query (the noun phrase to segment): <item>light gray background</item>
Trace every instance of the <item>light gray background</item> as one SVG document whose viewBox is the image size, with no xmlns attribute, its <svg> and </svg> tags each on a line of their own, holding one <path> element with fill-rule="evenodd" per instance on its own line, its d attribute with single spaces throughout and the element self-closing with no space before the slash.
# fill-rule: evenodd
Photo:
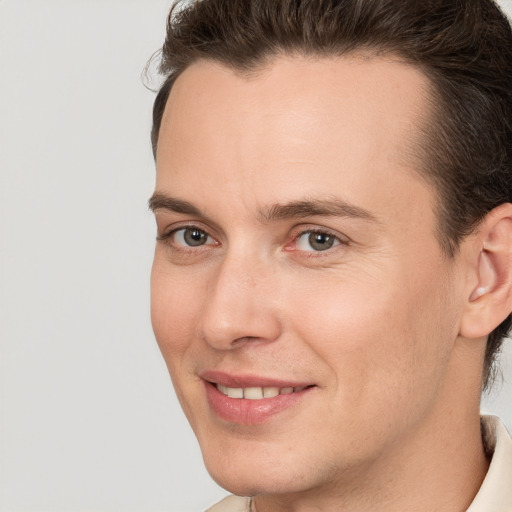
<svg viewBox="0 0 512 512">
<path fill-rule="evenodd" d="M 205 473 L 197 446 L 173 394 L 168 375 L 153 338 L 149 320 L 149 276 L 154 240 L 153 220 L 145 207 L 155 179 L 149 142 L 150 112 L 154 94 L 142 87 L 140 75 L 147 59 L 162 43 L 169 0 L 0 0 L 0 512 L 157 512 L 201 511 L 225 494 Z M 512 342 L 508 343 L 503 362 L 506 383 L 485 401 L 484 410 L 500 414 L 512 429 Z M 512 13 L 510 0 L 501 3 Z"/>
</svg>

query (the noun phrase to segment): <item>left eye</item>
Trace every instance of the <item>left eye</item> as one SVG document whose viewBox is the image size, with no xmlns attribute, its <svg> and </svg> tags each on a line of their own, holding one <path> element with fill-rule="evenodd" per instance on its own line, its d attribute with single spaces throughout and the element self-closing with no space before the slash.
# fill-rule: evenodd
<svg viewBox="0 0 512 512">
<path fill-rule="evenodd" d="M 297 240 L 297 248 L 302 251 L 314 251 L 316 252 L 325 251 L 331 248 L 340 244 L 340 240 L 332 235 L 324 232 L 304 232 Z"/>
<path fill-rule="evenodd" d="M 206 232 L 196 228 L 185 228 L 177 230 L 173 233 L 173 239 L 176 244 L 181 246 L 192 247 L 198 247 L 212 242 L 213 240 Z"/>
</svg>

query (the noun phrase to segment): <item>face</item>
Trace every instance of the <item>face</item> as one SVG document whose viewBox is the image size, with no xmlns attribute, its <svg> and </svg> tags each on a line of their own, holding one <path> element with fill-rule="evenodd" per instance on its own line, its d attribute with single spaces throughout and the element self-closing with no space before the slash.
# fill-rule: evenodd
<svg viewBox="0 0 512 512">
<path fill-rule="evenodd" d="M 330 59 L 279 58 L 249 79 L 214 63 L 196 62 L 177 79 L 166 107 L 158 143 L 156 192 L 153 201 L 158 233 L 152 277 L 152 323 L 182 407 L 200 443 L 207 468 L 220 485 L 239 495 L 326 490 L 342 479 L 368 473 L 401 451 L 415 447 L 427 425 L 448 408 L 444 394 L 461 307 L 457 261 L 445 257 L 435 236 L 434 195 L 416 171 L 418 164 L 408 157 L 409 141 L 425 111 L 426 77 L 403 63 L 353 57 Z"/>
</svg>

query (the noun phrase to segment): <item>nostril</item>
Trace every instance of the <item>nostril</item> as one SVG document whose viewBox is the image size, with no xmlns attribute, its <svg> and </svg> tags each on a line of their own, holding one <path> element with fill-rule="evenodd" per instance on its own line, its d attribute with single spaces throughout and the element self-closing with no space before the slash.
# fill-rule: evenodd
<svg viewBox="0 0 512 512">
<path fill-rule="evenodd" d="M 255 336 L 243 336 L 233 340 L 233 343 L 237 343 L 239 344 L 245 342 L 251 342 L 256 341 L 261 338 L 259 338 Z"/>
</svg>

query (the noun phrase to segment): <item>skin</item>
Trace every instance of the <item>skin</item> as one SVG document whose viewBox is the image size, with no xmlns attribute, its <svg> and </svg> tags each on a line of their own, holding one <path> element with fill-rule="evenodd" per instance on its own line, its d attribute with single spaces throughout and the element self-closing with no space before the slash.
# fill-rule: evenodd
<svg viewBox="0 0 512 512">
<path fill-rule="evenodd" d="M 198 439 L 208 471 L 219 484 L 235 494 L 256 496 L 254 503 L 259 512 L 284 510 L 389 511 L 463 511 L 470 505 L 488 468 L 480 437 L 479 404 L 485 336 L 493 328 L 481 320 L 484 301 L 474 293 L 489 281 L 495 288 L 493 265 L 501 260 L 492 253 L 485 258 L 487 273 L 480 272 L 483 240 L 509 211 L 492 218 L 478 234 L 467 239 L 454 259 L 445 256 L 436 237 L 435 194 L 418 173 L 419 163 L 407 155 L 419 122 L 427 116 L 427 79 L 420 71 L 397 61 L 353 56 L 326 59 L 279 57 L 249 78 L 215 63 L 199 61 L 190 66 L 176 81 L 165 110 L 158 144 L 156 194 L 190 202 L 198 212 L 178 213 L 161 201 L 154 203 L 158 234 L 152 277 L 152 323 L 182 407 Z M 209 407 L 200 373 L 207 369 L 315 384 L 298 404 L 257 425 L 242 425 L 221 420 Z M 293 208 L 285 215 L 269 218 L 274 206 L 314 199 L 317 205 L 343 200 L 347 215 L 315 214 L 299 216 Z M 308 242 L 311 229 L 325 231 L 336 240 L 330 249 L 316 251 Z M 181 236 L 189 225 L 207 234 L 204 245 L 189 247 Z"/>
</svg>

